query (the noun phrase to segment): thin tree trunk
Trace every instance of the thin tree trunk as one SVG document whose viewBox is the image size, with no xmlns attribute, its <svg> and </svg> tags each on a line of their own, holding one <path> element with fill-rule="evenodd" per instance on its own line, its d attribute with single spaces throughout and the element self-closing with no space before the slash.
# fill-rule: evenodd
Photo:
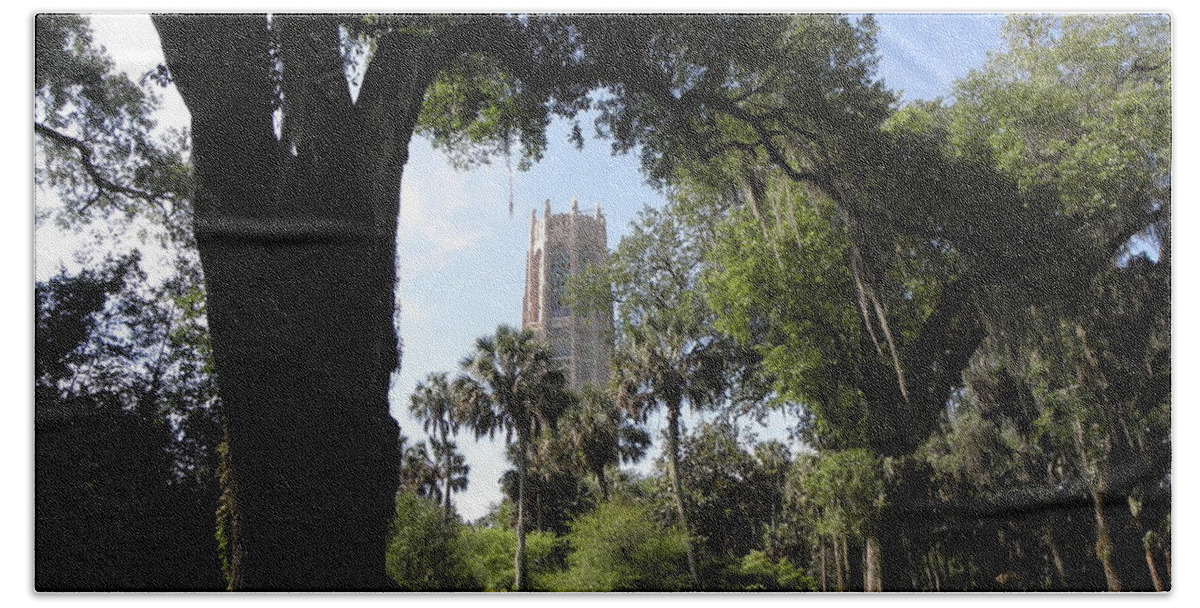
<svg viewBox="0 0 1200 608">
<path fill-rule="evenodd" d="M 1096 521 L 1096 530 L 1097 538 L 1094 547 L 1094 551 L 1103 568 L 1108 592 L 1121 592 L 1122 585 L 1114 567 L 1111 554 L 1114 549 L 1110 534 L 1110 528 L 1107 517 L 1104 512 L 1102 494 L 1104 483 L 1103 479 L 1095 479 L 1100 476 L 1099 471 L 1094 471 L 1087 454 L 1085 436 L 1082 423 L 1077 416 L 1074 421 L 1076 434 L 1075 438 L 1081 473 L 1087 478 L 1092 500 L 1094 514 Z"/>
<path fill-rule="evenodd" d="M 1113 592 L 1119 592 L 1122 588 L 1122 584 L 1113 565 L 1111 555 L 1113 550 L 1107 518 L 1103 510 L 1103 502 L 1098 492 L 1093 491 L 1093 504 L 1097 525 L 1097 540 L 1095 546 L 1096 554 L 1103 567 L 1108 591 Z"/>
<path fill-rule="evenodd" d="M 881 552 L 878 540 L 873 534 L 866 537 L 865 552 L 864 592 L 882 592 L 882 565 Z"/>
<path fill-rule="evenodd" d="M 518 592 L 527 590 L 526 552 L 525 513 L 525 493 L 528 462 L 525 441 L 519 438 L 518 451 L 519 462 L 518 466 L 517 517 L 517 545 L 515 557 L 515 570 L 514 591 Z"/>
<path fill-rule="evenodd" d="M 605 466 L 600 466 L 595 469 L 595 473 L 601 494 L 602 500 L 604 502 L 608 502 L 610 497 L 609 486 L 605 471 Z"/>
<path fill-rule="evenodd" d="M 934 576 L 935 590 L 941 592 L 940 579 L 940 574 L 942 570 L 943 561 L 939 553 L 937 556 L 937 560 L 934 564 Z"/>
<path fill-rule="evenodd" d="M 1145 559 L 1152 584 L 1157 592 L 1162 592 L 1164 588 L 1162 581 L 1158 573 L 1152 550 L 1153 542 L 1157 537 L 1153 532 L 1146 532 L 1138 516 L 1131 506 L 1131 510 L 1130 514 L 1136 530 L 1141 539 Z"/>
<path fill-rule="evenodd" d="M 1057 544 L 1053 539 L 1053 533 L 1047 529 L 1046 542 L 1050 550 L 1053 565 L 1058 576 L 1058 584 L 1060 588 L 1065 588 L 1066 572 L 1065 565 L 1058 549 Z"/>
<path fill-rule="evenodd" d="M 451 505 L 451 486 L 453 474 L 451 469 L 452 461 L 452 455 L 446 430 L 443 426 L 442 435 L 444 470 L 445 475 L 444 484 L 444 493 L 443 500 L 444 516 L 447 520 L 451 519 L 452 514 Z"/>
<path fill-rule="evenodd" d="M 831 543 L 833 547 L 833 558 L 835 566 L 835 576 L 836 591 L 842 592 L 846 590 L 845 582 L 843 574 L 843 562 L 841 556 L 841 549 L 836 536 L 831 539 Z"/>
<path fill-rule="evenodd" d="M 1160 592 L 1164 590 L 1163 584 L 1158 574 L 1157 568 L 1154 561 L 1150 545 L 1148 542 L 1145 546 L 1145 559 L 1154 585 L 1155 591 Z"/>
<path fill-rule="evenodd" d="M 820 581 L 821 579 L 821 590 L 824 592 L 828 591 L 827 578 L 827 567 L 826 544 L 824 539 L 820 539 L 819 544 L 820 548 L 819 552 L 821 568 Z"/>
<path fill-rule="evenodd" d="M 841 549 L 841 554 L 845 571 L 845 587 L 848 591 L 852 572 L 849 559 L 848 538 L 847 534 L 843 533 L 841 537 L 842 548 Z"/>
<path fill-rule="evenodd" d="M 668 444 L 667 449 L 670 467 L 670 474 L 676 509 L 682 525 L 688 537 L 686 547 L 686 557 L 690 575 L 695 589 L 701 588 L 696 565 L 696 561 L 693 544 L 691 538 L 691 528 L 685 510 L 682 485 L 679 473 L 680 427 L 679 420 L 680 408 L 676 400 L 676 405 L 668 407 Z"/>
<path fill-rule="evenodd" d="M 536 510 L 535 531 L 543 531 L 543 504 L 542 500 L 545 487 L 545 481 L 544 480 L 538 484 L 536 491 Z"/>
<path fill-rule="evenodd" d="M 1163 550 L 1168 581 L 1169 582 L 1173 581 L 1172 574 L 1171 545 L 1171 541 L 1169 537 L 1163 544 Z"/>
</svg>

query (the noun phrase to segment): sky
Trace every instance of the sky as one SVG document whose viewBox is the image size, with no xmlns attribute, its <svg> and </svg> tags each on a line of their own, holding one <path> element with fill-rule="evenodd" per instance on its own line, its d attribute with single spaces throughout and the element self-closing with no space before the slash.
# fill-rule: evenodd
<svg viewBox="0 0 1200 608">
<path fill-rule="evenodd" d="M 455 171 L 424 139 L 414 138 L 402 180 L 398 260 L 398 287 L 403 358 L 390 394 L 391 410 L 410 442 L 425 440 L 420 423 L 407 414 L 408 398 L 417 382 L 432 372 L 455 372 L 476 338 L 494 332 L 499 324 L 519 325 L 530 212 L 549 198 L 553 212 L 567 211 L 573 198 L 588 212 L 599 203 L 608 219 L 608 246 L 614 249 L 641 208 L 665 204 L 661 194 L 645 184 L 635 155 L 612 156 L 608 142 L 590 138 L 581 152 L 566 141 L 570 126 L 558 121 L 551 126 L 546 157 L 527 172 L 507 169 L 504 159 L 467 171 Z M 880 78 L 906 101 L 950 96 L 954 80 L 983 65 L 989 51 L 999 50 L 1002 15 L 879 14 Z M 127 73 L 136 78 L 162 61 L 157 36 L 147 17 L 140 15 L 108 15 L 92 20 L 97 39 Z M 475 442 L 467 430 L 457 439 L 471 469 L 469 490 L 454 497 L 459 513 L 470 521 L 484 515 L 500 498 L 498 479 L 508 467 L 500 440 Z M 54 272 L 81 243 L 65 235 L 44 229 L 35 236 L 35 275 L 40 281 Z M 187 123 L 187 112 L 176 91 L 165 90 L 160 123 L 179 127 Z M 769 427 L 747 429 L 763 438 L 785 439 L 784 420 L 777 416 L 768 420 Z M 657 446 L 637 468 L 646 473 L 658 452 Z M 663 420 L 652 418 L 648 430 L 657 439 Z M 508 213 L 510 186 L 514 212 Z"/>
</svg>

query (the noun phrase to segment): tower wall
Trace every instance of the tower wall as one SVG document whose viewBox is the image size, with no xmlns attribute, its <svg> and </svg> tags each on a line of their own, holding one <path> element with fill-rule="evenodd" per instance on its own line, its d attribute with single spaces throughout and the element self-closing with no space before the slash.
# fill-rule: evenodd
<svg viewBox="0 0 1200 608">
<path fill-rule="evenodd" d="M 606 221 L 598 206 L 592 214 L 580 214 L 577 201 L 572 201 L 570 213 L 552 214 L 547 200 L 540 220 L 536 211 L 532 212 L 522 323 L 524 328 L 533 330 L 545 339 L 566 372 L 569 385 L 576 390 L 588 382 L 601 386 L 608 382 L 611 348 L 612 310 L 583 315 L 571 310 L 565 301 L 567 279 L 591 265 L 603 263 L 607 250 Z"/>
</svg>

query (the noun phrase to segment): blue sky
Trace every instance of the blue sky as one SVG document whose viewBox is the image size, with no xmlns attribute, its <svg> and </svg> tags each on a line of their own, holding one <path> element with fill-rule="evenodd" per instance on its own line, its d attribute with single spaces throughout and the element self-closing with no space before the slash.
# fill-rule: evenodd
<svg viewBox="0 0 1200 608">
<path fill-rule="evenodd" d="M 454 371 L 477 337 L 493 332 L 499 324 L 519 325 L 530 211 L 549 198 L 553 210 L 565 211 L 574 197 L 586 211 L 599 202 L 608 218 L 609 248 L 614 247 L 640 208 L 664 204 L 661 195 L 643 182 L 636 156 L 612 156 L 607 141 L 589 140 L 581 152 L 566 142 L 568 125 L 555 122 L 549 135 L 550 146 L 544 159 L 529 172 L 507 171 L 503 161 L 464 172 L 454 170 L 423 139 L 414 139 L 402 186 L 399 249 L 400 326 L 404 344 L 402 369 L 393 378 L 392 412 L 411 441 L 424 440 L 420 423 L 407 416 L 408 397 L 417 381 L 434 371 Z M 912 14 L 879 14 L 880 75 L 890 88 L 903 92 L 903 101 L 950 96 L 953 81 L 984 63 L 988 51 L 999 50 L 1002 15 Z M 162 61 L 155 32 L 144 15 L 108 16 L 95 22 L 97 38 L 129 74 L 140 74 Z M 458 439 L 472 469 L 469 490 L 455 498 L 460 512 L 469 520 L 482 516 L 500 497 L 497 480 L 507 467 L 500 444 L 487 441 L 477 444 L 465 434 Z M 60 234 L 39 230 L 36 236 L 36 278 L 48 277 L 80 242 Z M 162 123 L 184 125 L 188 116 L 175 91 L 166 91 Z M 765 437 L 782 437 L 781 421 L 775 417 L 774 428 L 750 429 Z M 651 420 L 650 433 L 657 438 L 662 421 Z M 510 179 L 515 211 L 508 215 Z M 644 471 L 656 452 L 641 467 Z"/>
</svg>

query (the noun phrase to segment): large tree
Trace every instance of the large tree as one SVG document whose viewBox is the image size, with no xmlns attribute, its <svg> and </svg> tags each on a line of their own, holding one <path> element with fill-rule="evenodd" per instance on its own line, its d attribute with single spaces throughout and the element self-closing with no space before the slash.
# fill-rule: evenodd
<svg viewBox="0 0 1200 608">
<path fill-rule="evenodd" d="M 890 115 L 847 104 L 846 126 L 836 126 L 811 103 L 791 112 L 776 112 L 762 90 L 731 96 L 736 105 L 720 111 L 740 127 L 713 139 L 734 155 L 705 165 L 745 179 L 744 208 L 724 230 L 709 296 L 724 328 L 760 348 L 780 390 L 812 405 L 818 439 L 827 449 L 867 448 L 879 455 L 903 457 L 938 432 L 938 421 L 962 393 L 964 371 L 981 355 L 993 365 L 1004 359 L 993 352 L 999 342 L 1030 357 L 1054 344 L 1056 364 L 1038 382 L 1069 392 L 1056 395 L 1058 414 L 1069 436 L 1096 512 L 1099 557 L 1110 589 L 1121 587 L 1105 556 L 1111 553 L 1102 502 L 1116 499 L 1129 485 L 1105 487 L 1104 461 L 1137 449 L 1139 433 L 1117 431 L 1142 414 L 1163 404 L 1107 403 L 1102 358 L 1091 358 L 1102 337 L 1094 319 L 1137 306 L 1155 336 L 1147 352 L 1160 353 L 1162 312 L 1151 293 L 1169 285 L 1133 255 L 1143 249 L 1169 264 L 1169 39 L 1161 17 L 1013 18 L 1005 31 L 1010 49 L 961 85 L 955 106 L 915 104 Z M 1169 368 L 1159 359 L 1131 379 L 1157 396 Z M 1162 467 L 1149 458 L 1128 470 L 1153 485 L 1162 479 Z M 1079 500 L 1079 491 L 1047 488 L 1037 505 Z M 906 528 L 892 522 L 864 529 L 893 530 Z M 994 513 L 1002 507 L 978 505 L 977 513 Z M 1136 347 L 1137 359 L 1155 357 Z M 785 85 L 777 94 L 799 94 Z"/>
<path fill-rule="evenodd" d="M 213 346 L 226 408 L 232 481 L 237 499 L 233 523 L 234 588 L 322 587 L 369 588 L 387 586 L 382 567 L 383 543 L 391 513 L 396 426 L 387 414 L 386 391 L 398 358 L 393 326 L 397 195 L 411 135 L 420 127 L 462 165 L 519 147 L 523 162 L 540 156 L 550 114 L 571 116 L 588 105 L 591 90 L 607 87 L 614 101 L 640 91 L 671 94 L 660 78 L 676 48 L 728 48 L 740 36 L 769 37 L 777 33 L 754 18 L 564 17 L 518 15 L 416 16 L 166 15 L 155 17 L 169 71 L 192 115 L 192 156 L 196 169 L 195 231 L 207 279 Z M 366 54 L 350 71 L 343 58 Z M 656 116 L 664 129 L 675 129 L 670 116 Z M 347 72 L 358 88 L 347 87 Z"/>
<path fill-rule="evenodd" d="M 388 414 L 387 389 L 399 357 L 394 326 L 395 243 L 401 174 L 423 105 L 436 107 L 426 124 L 436 140 L 476 160 L 476 153 L 508 148 L 518 139 L 525 154 L 537 156 L 549 112 L 572 113 L 588 90 L 560 78 L 568 37 L 549 19 L 484 16 L 370 18 L 286 15 L 161 15 L 154 17 L 171 77 L 190 110 L 196 184 L 194 229 L 205 273 L 213 348 L 226 415 L 234 502 L 232 525 L 232 585 L 234 589 L 387 588 L 382 561 L 397 479 L 397 425 Z M 348 85 L 345 57 L 352 47 L 371 49 L 356 96 Z M 482 148 L 465 145 L 473 140 L 494 142 Z"/>
<path fill-rule="evenodd" d="M 979 355 L 1001 374 L 977 372 L 968 387 L 989 414 L 1035 420 L 1021 429 L 1070 463 L 1067 484 L 1077 502 L 1090 503 L 1095 524 L 1095 550 L 1108 590 L 1163 588 L 1143 523 L 1161 515 L 1169 501 L 1170 322 L 1171 222 L 1171 69 L 1170 22 L 1166 15 L 1012 16 L 1002 31 L 1007 49 L 958 85 L 959 101 L 947 110 L 954 153 L 983 159 L 1014 180 L 1022 193 L 1052 192 L 1054 211 L 1079 227 L 1084 245 L 1073 289 L 1018 311 L 1017 319 L 1003 317 Z M 990 387 L 1003 387 L 1004 398 L 1017 393 L 1024 408 L 1006 413 Z"/>
</svg>

